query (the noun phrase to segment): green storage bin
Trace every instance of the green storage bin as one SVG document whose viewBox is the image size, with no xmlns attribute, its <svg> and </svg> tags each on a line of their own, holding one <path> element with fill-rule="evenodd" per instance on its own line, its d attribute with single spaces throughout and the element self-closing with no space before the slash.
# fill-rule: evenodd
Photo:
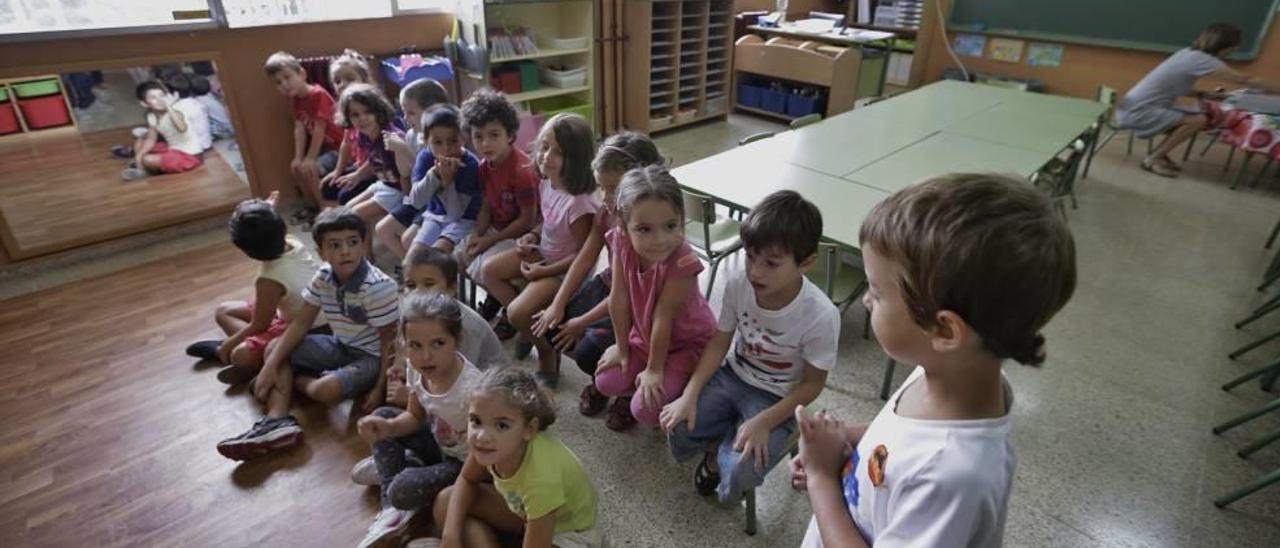
<svg viewBox="0 0 1280 548">
<path fill-rule="evenodd" d="M 579 115 L 583 117 L 594 126 L 593 118 L 594 110 L 593 105 L 588 101 L 570 96 L 558 96 L 530 101 L 530 108 L 533 112 L 542 113 L 548 119 L 559 113 L 565 112 Z"/>
<path fill-rule="evenodd" d="M 0 87 L 0 102 L 8 101 L 9 97 L 8 96 L 8 89 L 5 87 Z"/>
<path fill-rule="evenodd" d="M 539 89 L 541 85 L 539 75 L 539 68 L 537 63 L 532 61 L 523 61 L 518 63 L 522 92 L 527 92 Z"/>
<path fill-rule="evenodd" d="M 33 81 L 14 84 L 12 86 L 18 98 L 32 98 L 56 94 L 60 93 L 59 81 L 55 79 L 47 79 L 45 80 Z"/>
</svg>

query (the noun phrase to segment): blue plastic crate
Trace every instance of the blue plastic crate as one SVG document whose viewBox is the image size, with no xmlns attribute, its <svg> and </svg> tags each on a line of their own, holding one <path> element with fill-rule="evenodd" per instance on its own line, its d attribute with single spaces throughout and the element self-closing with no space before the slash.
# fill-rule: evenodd
<svg viewBox="0 0 1280 548">
<path fill-rule="evenodd" d="M 762 92 L 761 108 L 773 112 L 784 115 L 787 111 L 788 93 L 769 89 L 764 89 Z"/>
<path fill-rule="evenodd" d="M 410 68 L 401 75 L 400 68 L 400 57 L 383 59 L 380 64 L 381 74 L 386 81 L 392 82 L 401 87 L 418 80 L 425 78 L 431 78 L 440 82 L 450 81 L 454 79 L 454 73 L 450 61 L 446 58 L 433 56 L 424 58 L 429 63 Z"/>
<path fill-rule="evenodd" d="M 737 101 L 739 105 L 752 108 L 761 108 L 762 94 L 767 89 L 753 85 L 744 83 L 738 85 L 738 94 Z"/>
<path fill-rule="evenodd" d="M 786 103 L 786 115 L 793 117 L 799 117 L 814 113 L 821 113 L 824 100 L 821 96 L 813 95 L 808 96 L 796 94 L 787 94 Z"/>
</svg>

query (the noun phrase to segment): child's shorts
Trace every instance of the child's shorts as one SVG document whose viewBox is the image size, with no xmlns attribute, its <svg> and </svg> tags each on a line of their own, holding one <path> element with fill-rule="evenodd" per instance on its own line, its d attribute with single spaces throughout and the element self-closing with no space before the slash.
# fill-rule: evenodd
<svg viewBox="0 0 1280 548">
<path fill-rule="evenodd" d="M 373 193 L 372 199 L 385 211 L 389 213 L 393 212 L 397 207 L 403 204 L 404 196 L 400 189 L 381 181 L 372 184 L 369 188 Z"/>
<path fill-rule="evenodd" d="M 464 241 L 474 228 L 475 220 L 461 219 L 451 222 L 443 217 L 424 212 L 421 227 L 415 237 L 414 243 L 426 246 L 432 246 L 439 238 L 445 238 L 452 242 L 456 248 Z"/>
<path fill-rule="evenodd" d="M 421 224 L 422 214 L 418 209 L 406 203 L 400 203 L 396 208 L 389 212 L 392 218 L 394 218 L 402 227 L 407 228 L 415 224 Z"/>
<path fill-rule="evenodd" d="M 319 378 L 328 375 L 336 375 L 340 381 L 342 399 L 349 399 L 367 392 L 374 387 L 381 373 L 379 357 L 346 345 L 339 341 L 335 335 L 307 334 L 289 356 L 291 370 L 298 375 Z"/>
<path fill-rule="evenodd" d="M 152 154 L 157 154 L 161 156 L 160 169 L 163 173 L 169 174 L 187 172 L 195 169 L 201 166 L 203 161 L 200 156 L 194 155 L 171 148 L 165 142 L 156 142 L 151 151 Z"/>
<path fill-rule="evenodd" d="M 378 180 L 371 176 L 360 182 L 348 189 L 342 188 L 335 184 L 329 185 L 323 185 L 321 188 L 321 194 L 324 199 L 330 201 L 335 201 L 345 206 L 349 201 L 363 192 Z M 353 172 L 356 168 L 353 166 L 348 166 L 343 175 Z M 326 174 L 333 171 L 333 167 L 323 173 Z"/>
<path fill-rule="evenodd" d="M 288 322 L 275 315 L 267 328 L 262 332 L 250 336 L 244 339 L 244 343 L 250 352 L 253 359 L 257 362 L 261 362 L 264 357 L 266 347 L 269 342 L 283 335 L 288 326 Z M 255 309 L 255 303 L 249 301 L 248 306 L 250 317 L 253 317 Z"/>
<path fill-rule="evenodd" d="M 497 241 L 486 250 L 478 256 L 474 258 L 468 263 L 463 261 L 462 254 L 469 243 L 470 237 L 468 236 L 462 243 L 457 246 L 457 256 L 460 264 L 466 265 L 466 273 L 468 277 L 480 286 L 484 287 L 488 284 L 483 278 L 482 270 L 485 263 L 491 258 L 507 250 L 516 248 L 516 244 L 514 239 L 508 239 Z M 489 234 L 493 234 L 497 231 L 491 227 Z"/>
</svg>

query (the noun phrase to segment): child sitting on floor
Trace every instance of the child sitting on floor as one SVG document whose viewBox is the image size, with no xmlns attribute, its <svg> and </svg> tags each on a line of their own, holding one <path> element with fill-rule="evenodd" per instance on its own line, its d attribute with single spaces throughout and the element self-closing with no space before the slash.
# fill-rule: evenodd
<svg viewBox="0 0 1280 548">
<path fill-rule="evenodd" d="M 863 223 L 859 238 L 870 289 L 864 298 L 878 342 L 895 361 L 919 364 L 870 424 L 848 426 L 822 412 L 810 418 L 800 406 L 795 412 L 801 433 L 800 454 L 791 461 L 793 486 L 808 491 L 814 514 L 803 542 L 803 547 L 914 546 L 1001 546 L 1016 461 L 1010 443 L 1012 392 L 1000 369 L 1005 358 L 1036 366 L 1044 361 L 1042 328 L 1070 300 L 1076 281 L 1075 252 L 1071 233 L 1047 197 L 1023 181 L 987 174 L 955 174 L 938 177 L 894 193 L 876 206 Z"/>
<path fill-rule="evenodd" d="M 290 53 L 279 51 L 268 57 L 264 67 L 266 74 L 276 86 L 278 91 L 290 99 L 294 115 L 294 153 L 290 166 L 296 184 L 306 202 L 295 216 L 295 220 L 305 222 L 311 220 L 322 201 L 319 185 L 321 175 L 333 169 L 342 136 L 341 130 L 333 121 L 335 117 L 335 100 L 322 86 L 307 83 L 306 74 L 300 62 Z"/>
<path fill-rule="evenodd" d="M 134 161 L 121 175 L 127 182 L 145 177 L 150 173 L 180 173 L 193 170 L 201 166 L 203 149 L 198 137 L 188 123 L 182 111 L 173 108 L 174 98 L 161 82 L 149 81 L 137 85 L 136 95 L 146 114 L 147 129 L 145 134 L 138 138 L 133 145 Z"/>
<path fill-rule="evenodd" d="M 629 170 L 623 177 L 617 196 L 618 227 L 609 232 L 610 249 L 614 251 L 609 309 L 617 342 L 604 353 L 595 376 L 596 386 L 604 396 L 619 397 L 631 394 L 630 409 L 635 420 L 647 426 L 658 426 L 661 408 L 681 395 L 715 326 L 715 318 L 697 283 L 697 276 L 704 268 L 684 236 L 683 194 L 673 176 L 664 167 L 654 165 Z"/>
<path fill-rule="evenodd" d="M 229 366 L 218 373 L 218 379 L 227 384 L 238 384 L 254 377 L 262 365 L 266 346 L 281 335 L 303 306 L 302 293 L 320 266 L 308 248 L 287 233 L 286 225 L 275 209 L 279 198 L 279 192 L 273 192 L 267 200 L 246 200 L 237 206 L 229 222 L 232 243 L 250 258 L 260 262 L 259 274 L 254 284 L 254 298 L 250 301 L 232 301 L 219 304 L 215 314 L 215 321 L 228 337 L 222 340 L 207 340 L 194 343 L 185 350 L 188 355 L 207 360 L 214 360 Z M 317 317 L 316 323 L 323 324 L 323 318 Z"/>
<path fill-rule="evenodd" d="M 190 129 L 195 134 L 203 150 L 211 149 L 213 138 L 209 122 L 209 115 L 203 104 L 194 98 L 190 75 L 184 72 L 178 71 L 166 76 L 163 81 L 166 87 L 177 98 L 171 106 L 181 112 Z"/>
<path fill-rule="evenodd" d="M 317 218 L 311 232 L 322 257 L 327 263 L 313 277 L 310 284 L 302 293 L 304 304 L 282 336 L 267 345 L 265 362 L 252 387 L 253 394 L 267 405 L 267 414 L 243 434 L 219 442 L 218 449 L 222 455 L 235 460 L 246 460 L 301 443 L 303 429 L 289 413 L 294 389 L 326 405 L 335 405 L 343 400 L 364 396 L 363 411 L 370 412 L 383 403 L 386 372 L 394 356 L 398 299 L 396 283 L 366 260 L 366 224 L 346 207 L 325 209 Z M 333 334 L 307 334 L 308 327 L 323 310 Z"/>
<path fill-rule="evenodd" d="M 534 336 L 548 338 L 558 351 L 568 353 L 584 373 L 593 376 L 604 351 L 615 343 L 612 323 L 609 319 L 608 300 L 612 273 L 609 268 L 588 279 L 597 264 L 601 250 L 607 246 L 606 234 L 616 226 L 616 195 L 622 176 L 632 168 L 661 164 L 663 160 L 655 144 L 647 136 L 624 130 L 606 139 L 597 152 L 592 164 L 595 177 L 603 193 L 603 205 L 593 224 L 587 240 L 579 251 L 553 301 L 546 309 L 538 314 L 533 329 Z M 615 399 L 606 416 L 606 427 L 623 432 L 633 427 L 635 422 L 630 410 L 630 393 Z M 583 416 L 595 416 L 604 410 L 610 399 L 600 393 L 593 382 L 588 382 L 580 395 L 578 409 Z"/>
<path fill-rule="evenodd" d="M 358 421 L 358 433 L 371 446 L 380 480 L 382 508 L 359 546 L 365 547 L 405 531 L 418 508 L 433 501 L 443 489 L 453 484 L 467 456 L 467 403 L 481 375 L 481 371 L 464 356 L 459 347 L 463 335 L 462 305 L 449 295 L 433 292 L 414 293 L 405 297 L 401 305 L 400 334 L 406 363 L 406 382 L 410 395 L 407 408 L 382 407 Z M 422 463 L 412 467 L 406 460 L 406 450 L 410 450 Z"/>
<path fill-rule="evenodd" d="M 792 415 L 797 405 L 807 405 L 821 393 L 829 371 L 836 365 L 840 314 L 827 295 L 804 276 L 814 263 L 823 224 L 818 208 L 793 191 L 781 191 L 771 194 L 752 210 L 739 230 L 746 249 L 745 270 L 734 274 L 726 285 L 716 333 L 711 338 L 683 395 L 662 410 L 662 425 L 668 432 L 672 454 L 679 462 L 703 454 L 694 476 L 695 490 L 703 497 L 718 493 L 720 502 L 733 503 L 762 483 L 766 474 L 784 457 L 796 426 Z"/>
<path fill-rule="evenodd" d="M 471 398 L 467 435 L 470 451 L 455 484 L 440 493 L 434 503 L 435 522 L 442 532 L 441 546 L 496 547 L 498 536 L 519 535 L 522 546 L 530 548 L 597 548 L 607 544 L 603 531 L 597 527 L 598 509 L 597 492 L 581 463 L 572 451 L 545 430 L 555 421 L 555 408 L 550 394 L 527 372 L 518 368 L 501 368 L 485 372 Z"/>
</svg>

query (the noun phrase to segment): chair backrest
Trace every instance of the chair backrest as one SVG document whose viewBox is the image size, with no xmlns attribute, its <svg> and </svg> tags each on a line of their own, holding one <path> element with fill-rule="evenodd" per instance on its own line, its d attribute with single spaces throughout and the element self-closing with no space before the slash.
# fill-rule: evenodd
<svg viewBox="0 0 1280 548">
<path fill-rule="evenodd" d="M 754 142 L 768 138 L 773 136 L 775 134 L 772 132 L 761 132 L 743 138 L 738 142 L 739 146 L 743 146 Z"/>
<path fill-rule="evenodd" d="M 1097 102 L 1102 103 L 1109 106 L 1113 106 L 1115 103 L 1117 92 L 1115 88 L 1105 85 L 1098 86 L 1097 95 Z"/>
<path fill-rule="evenodd" d="M 823 119 L 820 113 L 811 113 L 791 120 L 790 127 L 793 130 L 799 129 L 819 122 Z"/>
<path fill-rule="evenodd" d="M 839 260 L 839 249 L 836 245 L 820 241 L 813 266 L 809 269 L 810 279 L 821 288 L 829 298 L 833 298 L 834 284 L 842 266 L 842 261 Z"/>
</svg>

